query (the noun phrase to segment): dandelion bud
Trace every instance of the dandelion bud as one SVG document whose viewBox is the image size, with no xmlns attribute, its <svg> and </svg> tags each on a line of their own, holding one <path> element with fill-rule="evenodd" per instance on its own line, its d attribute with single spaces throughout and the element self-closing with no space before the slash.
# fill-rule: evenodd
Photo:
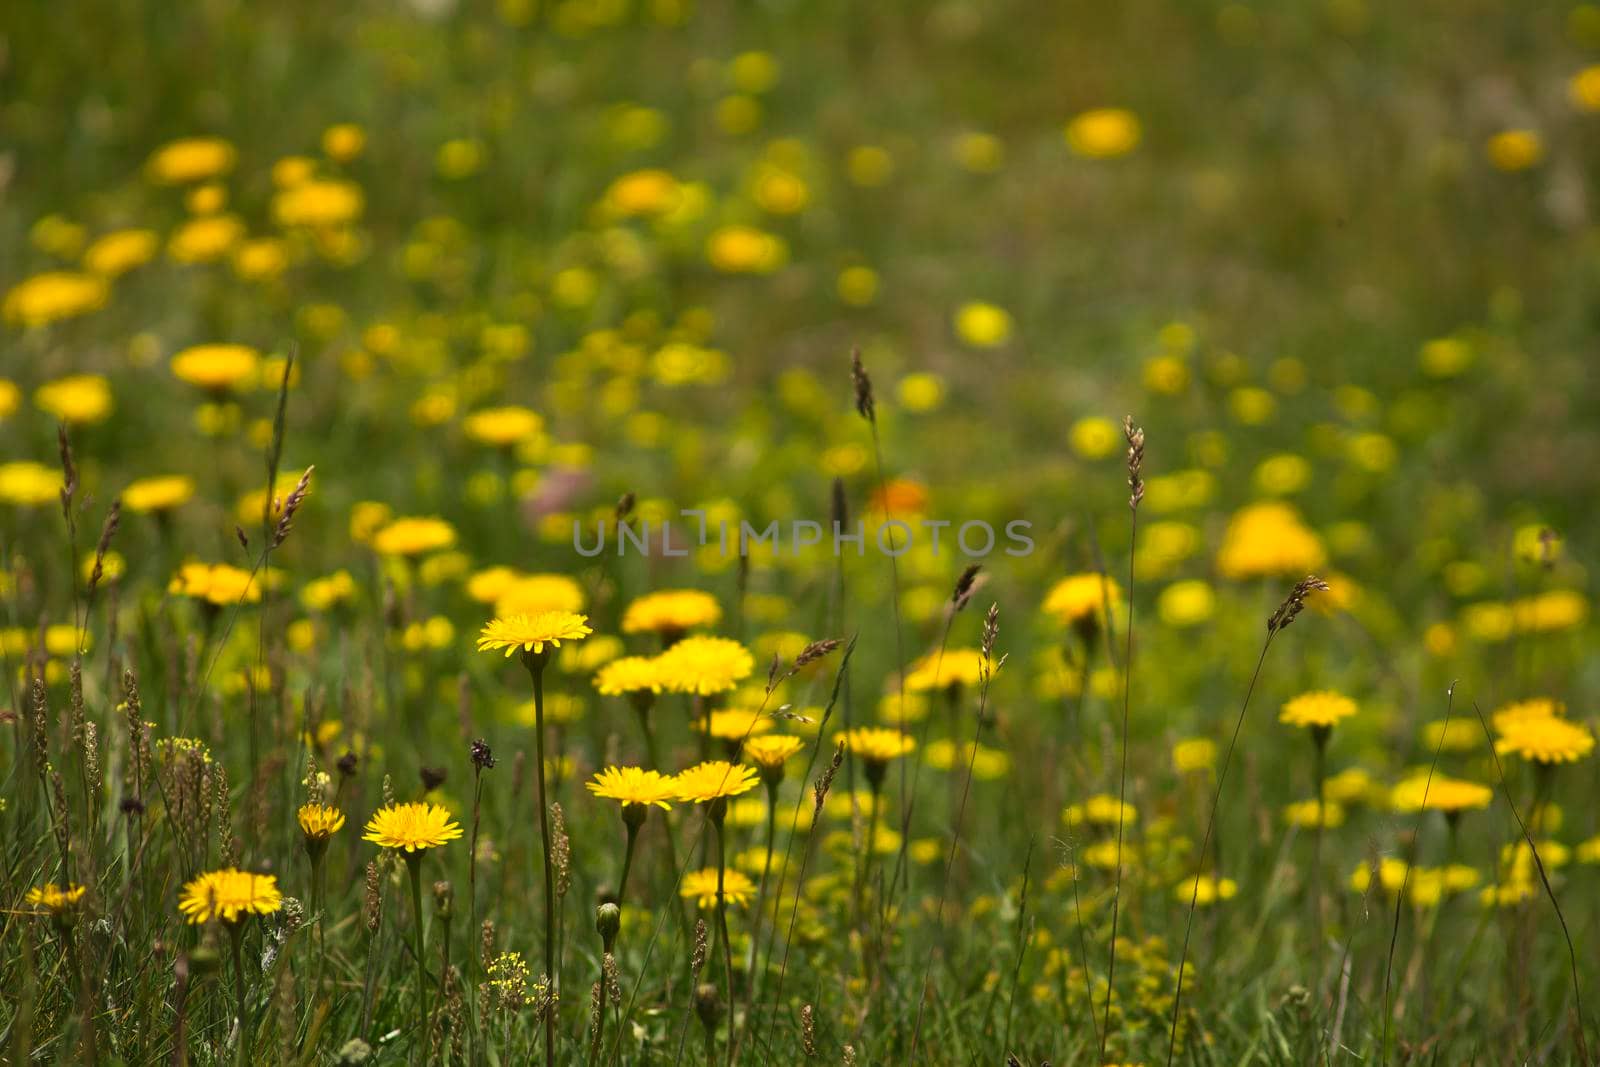
<svg viewBox="0 0 1600 1067">
<path fill-rule="evenodd" d="M 710 983 L 701 983 L 696 987 L 694 1000 L 696 1012 L 703 1026 L 708 1030 L 714 1030 L 720 1020 L 722 1012 L 722 1003 L 716 986 Z"/>
<path fill-rule="evenodd" d="M 620 909 L 616 903 L 601 903 L 596 910 L 596 931 L 601 936 L 605 952 L 611 952 L 620 929 Z"/>
<path fill-rule="evenodd" d="M 436 916 L 442 920 L 448 921 L 452 914 L 454 893 L 452 884 L 447 880 L 434 881 L 432 888 Z"/>
</svg>

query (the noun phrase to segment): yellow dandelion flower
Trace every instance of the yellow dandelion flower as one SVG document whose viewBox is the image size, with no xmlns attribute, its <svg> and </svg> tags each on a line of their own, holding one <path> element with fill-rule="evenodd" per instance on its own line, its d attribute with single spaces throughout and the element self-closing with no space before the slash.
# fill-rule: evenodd
<svg viewBox="0 0 1600 1067">
<path fill-rule="evenodd" d="M 1417 775 L 1400 782 L 1391 792 L 1391 804 L 1395 811 L 1412 813 L 1424 810 L 1424 795 L 1426 809 L 1444 812 L 1448 816 L 1456 816 L 1465 811 L 1486 808 L 1493 798 L 1492 790 L 1484 785 L 1443 775 L 1435 774 L 1430 781 L 1426 775 Z"/>
<path fill-rule="evenodd" d="M 477 642 L 477 651 L 498 651 L 503 649 L 507 658 L 519 651 L 536 655 L 544 654 L 546 644 L 553 648 L 559 648 L 563 640 L 579 641 L 593 632 L 587 624 L 587 616 L 565 611 L 547 611 L 534 615 L 516 615 L 492 620 L 483 627 Z"/>
<path fill-rule="evenodd" d="M 1116 826 L 1119 820 L 1126 824 L 1136 823 L 1138 819 L 1137 809 L 1133 805 L 1120 802 L 1117 797 L 1107 794 L 1098 794 L 1090 797 L 1083 803 L 1070 805 L 1063 812 L 1062 821 L 1070 826 L 1083 825 Z"/>
<path fill-rule="evenodd" d="M 1320 803 L 1315 799 L 1290 803 L 1283 808 L 1283 820 L 1289 825 L 1304 828 L 1316 828 L 1320 824 L 1326 828 L 1335 828 L 1344 824 L 1345 812 L 1341 805 L 1325 800 Z"/>
<path fill-rule="evenodd" d="M 90 424 L 102 421 L 111 413 L 113 405 L 112 393 L 108 380 L 98 375 L 85 374 L 69 376 L 46 383 L 35 390 L 34 403 L 38 408 L 68 424 Z"/>
<path fill-rule="evenodd" d="M 897 730 L 880 727 L 859 727 L 837 734 L 837 740 L 845 746 L 846 750 L 864 760 L 870 768 L 874 766 L 882 767 L 890 761 L 910 753 L 916 746 L 914 738 Z"/>
<path fill-rule="evenodd" d="M 285 228 L 325 229 L 349 224 L 360 218 L 364 208 L 364 196 L 359 186 L 343 180 L 311 179 L 281 190 L 274 195 L 272 203 L 273 216 L 279 225 Z"/>
<path fill-rule="evenodd" d="M 509 588 L 524 576 L 522 572 L 510 566 L 496 565 L 476 571 L 469 576 L 465 585 L 465 590 L 471 599 L 482 604 L 493 604 L 501 598 Z"/>
<path fill-rule="evenodd" d="M 1529 169 L 1541 163 L 1545 153 L 1543 140 L 1538 132 L 1530 129 L 1508 129 L 1497 133 L 1490 137 L 1485 145 L 1485 154 L 1495 168 L 1504 172 L 1516 172 Z"/>
<path fill-rule="evenodd" d="M 171 369 L 174 376 L 187 383 L 209 392 L 222 393 L 252 384 L 256 377 L 260 363 L 259 352 L 250 346 L 230 343 L 213 343 L 192 346 L 177 353 L 171 360 Z"/>
<path fill-rule="evenodd" d="M 1121 598 L 1120 588 L 1114 579 L 1099 574 L 1087 573 L 1069 576 L 1057 582 L 1048 592 L 1041 607 L 1043 613 L 1053 618 L 1062 626 L 1096 626 L 1109 605 L 1115 606 Z"/>
<path fill-rule="evenodd" d="M 805 742 L 800 738 L 789 735 L 768 734 L 764 736 L 752 737 L 744 743 L 742 750 L 743 757 L 756 765 L 764 772 L 781 772 L 785 762 L 804 749 Z"/>
<path fill-rule="evenodd" d="M 721 618 L 720 604 L 709 594 L 696 590 L 662 590 L 642 596 L 632 601 L 624 611 L 621 627 L 624 634 L 644 632 L 673 635 L 695 628 L 715 625 Z"/>
<path fill-rule="evenodd" d="M 1236 881 L 1230 878 L 1219 878 L 1208 874 L 1185 880 L 1174 889 L 1174 897 L 1185 902 L 1192 900 L 1196 906 L 1207 906 L 1233 898 L 1237 894 L 1238 888 Z"/>
<path fill-rule="evenodd" d="M 711 636 L 691 636 L 678 642 L 656 659 L 663 687 L 671 691 L 706 696 L 728 691 L 752 673 L 754 659 L 743 645 L 731 639 Z"/>
<path fill-rule="evenodd" d="M 531 409 L 519 406 L 503 406 L 479 410 L 467 415 L 462 420 L 462 432 L 471 440 L 477 443 L 498 448 L 508 449 L 540 433 L 543 428 L 543 419 Z"/>
<path fill-rule="evenodd" d="M 20 506 L 37 507 L 59 502 L 59 494 L 64 484 L 62 470 L 32 461 L 14 461 L 0 464 L 0 501 Z"/>
<path fill-rule="evenodd" d="M 495 615 L 503 617 L 514 615 L 534 615 L 552 611 L 579 612 L 584 608 L 585 597 L 581 586 L 569 576 L 557 574 L 522 575 L 509 584 L 494 601 Z"/>
<path fill-rule="evenodd" d="M 663 775 L 654 770 L 645 770 L 635 766 L 613 766 L 596 773 L 586 787 L 596 797 L 617 800 L 625 810 L 631 807 L 644 808 L 655 806 L 670 811 L 670 801 L 678 799 L 678 784 L 672 776 Z"/>
<path fill-rule="evenodd" d="M 1181 774 L 1210 772 L 1214 767 L 1217 755 L 1217 748 L 1214 741 L 1204 738 L 1193 738 L 1179 741 L 1174 744 L 1172 754 L 1174 769 Z"/>
<path fill-rule="evenodd" d="M 169 583 L 168 592 L 219 606 L 258 602 L 261 598 L 261 582 L 255 581 L 249 571 L 223 563 L 209 564 L 196 562 L 183 564 Z"/>
<path fill-rule="evenodd" d="M 59 886 L 53 883 L 47 883 L 29 889 L 25 897 L 25 902 L 30 905 L 43 908 L 56 915 L 60 915 L 76 907 L 86 893 L 86 887 L 73 883 L 63 886 Z"/>
<path fill-rule="evenodd" d="M 331 806 L 318 803 L 306 803 L 297 809 L 297 822 L 308 841 L 325 842 L 336 832 L 344 826 L 346 819 L 341 811 Z"/>
<path fill-rule="evenodd" d="M 1002 346 L 1008 342 L 1013 332 L 1013 323 L 1010 314 L 1004 309 L 991 303 L 975 301 L 961 305 L 954 317 L 954 330 L 964 343 L 976 348 L 992 348 Z"/>
<path fill-rule="evenodd" d="M 375 843 L 382 847 L 413 853 L 438 846 L 462 836 L 462 830 L 443 806 L 422 802 L 391 804 L 374 813 L 366 825 L 363 840 Z"/>
<path fill-rule="evenodd" d="M 109 278 L 117 277 L 149 262 L 159 250 L 159 238 L 155 232 L 147 229 L 127 229 L 106 234 L 94 241 L 84 252 L 82 262 L 85 269 L 98 276 Z"/>
<path fill-rule="evenodd" d="M 372 534 L 371 545 L 379 555 L 414 557 L 429 552 L 451 547 L 456 542 L 456 532 L 451 524 L 438 517 L 401 517 L 388 522 Z"/>
<path fill-rule="evenodd" d="M 230 143 L 222 139 L 209 137 L 190 137 L 169 142 L 156 150 L 148 159 L 145 168 L 148 177 L 154 184 L 175 185 L 201 181 L 225 174 L 232 169 L 236 158 L 236 151 Z"/>
<path fill-rule="evenodd" d="M 757 769 L 720 760 L 702 762 L 679 773 L 674 777 L 677 799 L 685 802 L 704 803 L 737 796 L 754 789 L 760 780 Z"/>
<path fill-rule="evenodd" d="M 107 302 L 110 290 L 104 279 L 95 275 L 63 271 L 50 271 L 25 279 L 7 292 L 0 308 L 0 313 L 7 322 L 29 328 L 37 328 L 97 310 Z"/>
<path fill-rule="evenodd" d="M 594 676 L 594 685 L 598 692 L 608 696 L 629 695 L 642 693 L 655 694 L 661 691 L 662 685 L 656 659 L 632 655 L 611 661 L 602 667 Z"/>
<path fill-rule="evenodd" d="M 1501 753 L 1511 753 L 1531 762 L 1547 765 L 1575 762 L 1587 756 L 1594 749 L 1595 739 L 1586 725 L 1551 716 L 1527 718 L 1510 721 L 1499 731 L 1500 736 L 1496 743 L 1496 750 Z"/>
<path fill-rule="evenodd" d="M 1535 697 L 1509 703 L 1495 710 L 1491 716 L 1491 722 L 1496 732 L 1503 732 L 1514 723 L 1532 719 L 1565 718 L 1566 708 L 1563 703 L 1546 697 Z"/>
<path fill-rule="evenodd" d="M 908 694 L 937 691 L 954 686 L 976 687 L 981 682 L 983 665 L 982 653 L 977 649 L 963 647 L 946 649 L 927 654 L 909 666 L 905 675 L 904 688 Z M 895 706 L 891 719 L 898 722 L 898 700 L 890 700 Z M 911 718 L 912 712 L 908 707 L 907 718 Z"/>
<path fill-rule="evenodd" d="M 190 264 L 215 262 L 228 254 L 248 235 L 244 222 L 233 213 L 195 218 L 183 224 L 170 235 L 167 244 L 168 255 L 176 262 Z"/>
<path fill-rule="evenodd" d="M 695 900 L 700 908 L 709 909 L 717 905 L 719 872 L 713 867 L 685 873 L 680 888 L 680 895 L 685 898 Z M 729 869 L 722 875 L 723 887 L 721 895 L 726 903 L 732 905 L 744 905 L 754 896 L 756 887 L 751 879 L 741 871 Z"/>
<path fill-rule="evenodd" d="M 768 274 L 781 267 L 788 257 L 788 247 L 783 238 L 747 225 L 728 225 L 714 231 L 707 240 L 705 248 L 708 261 L 719 271 L 732 274 Z"/>
<path fill-rule="evenodd" d="M 135 513 L 159 513 L 173 510 L 188 502 L 194 495 L 196 488 L 193 479 L 186 475 L 166 475 L 139 479 L 128 484 L 123 491 L 121 499 L 124 507 Z"/>
<path fill-rule="evenodd" d="M 1294 726 L 1325 730 L 1330 729 L 1340 721 L 1356 714 L 1358 707 L 1351 698 L 1332 691 L 1315 691 L 1299 695 L 1284 704 L 1279 717 L 1280 722 Z"/>
<path fill-rule="evenodd" d="M 323 153 L 336 162 L 347 162 L 359 156 L 366 146 L 366 134 L 361 126 L 351 123 L 339 123 L 331 126 L 324 130 L 320 142 Z"/>
<path fill-rule="evenodd" d="M 1297 512 L 1285 503 L 1269 502 L 1242 507 L 1229 521 L 1217 557 L 1218 570 L 1226 577 L 1237 580 L 1276 575 L 1302 575 L 1320 570 L 1326 561 L 1326 552 L 1318 536 L 1304 525 Z"/>
<path fill-rule="evenodd" d="M 1125 108 L 1107 107 L 1089 110 L 1076 115 L 1066 126 L 1065 135 L 1069 148 L 1076 154 L 1087 159 L 1110 159 L 1125 155 L 1133 151 L 1139 143 L 1142 133 L 1141 125 L 1137 116 Z"/>
<path fill-rule="evenodd" d="M 280 910 L 282 899 L 275 876 L 227 868 L 204 873 L 184 885 L 180 898 L 179 909 L 188 924 L 203 924 L 215 918 L 229 924 L 236 924 L 253 914 L 268 915 Z"/>
</svg>

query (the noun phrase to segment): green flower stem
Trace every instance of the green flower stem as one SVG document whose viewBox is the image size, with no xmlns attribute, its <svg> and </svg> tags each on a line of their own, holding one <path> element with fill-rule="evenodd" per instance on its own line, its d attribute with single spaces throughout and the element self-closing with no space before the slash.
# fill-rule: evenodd
<svg viewBox="0 0 1600 1067">
<path fill-rule="evenodd" d="M 718 847 L 717 914 L 725 968 L 726 1002 L 729 1007 L 728 1018 L 727 1064 L 732 1064 L 734 1022 L 732 1012 L 734 1000 L 733 971 L 731 957 L 731 943 L 726 914 L 726 904 L 724 886 L 727 854 L 724 827 L 725 801 L 719 799 L 712 804 L 711 815 L 716 834 Z"/>
<path fill-rule="evenodd" d="M 524 660 L 533 682 L 535 711 L 537 799 L 542 848 L 545 913 L 545 935 L 544 948 L 546 975 L 552 998 L 559 993 L 555 959 L 555 905 L 554 876 L 546 788 L 542 675 L 545 661 L 545 655 L 524 653 Z M 554 1067 L 555 1030 L 553 1009 L 545 1012 L 545 1067 Z"/>
<path fill-rule="evenodd" d="M 413 933 L 418 982 L 417 995 L 417 1018 L 418 1022 L 417 1049 L 426 1049 L 428 1018 L 427 974 L 424 953 L 424 922 L 421 898 L 421 884 L 420 871 L 422 856 L 421 850 L 404 853 L 410 878 L 414 923 Z"/>
</svg>

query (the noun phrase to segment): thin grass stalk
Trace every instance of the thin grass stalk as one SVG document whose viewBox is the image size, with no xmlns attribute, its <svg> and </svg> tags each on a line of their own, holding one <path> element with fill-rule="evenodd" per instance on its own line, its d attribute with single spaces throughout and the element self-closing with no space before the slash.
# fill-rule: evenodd
<svg viewBox="0 0 1600 1067">
<path fill-rule="evenodd" d="M 532 678 L 535 700 L 536 769 L 537 797 L 543 859 L 544 911 L 544 951 L 547 980 L 550 984 L 552 997 L 558 994 L 556 963 L 554 870 L 546 791 L 543 698 L 542 682 L 544 659 L 543 654 L 524 654 L 524 660 Z M 544 1011 L 545 1057 L 546 1067 L 554 1067 L 555 1011 Z"/>
<path fill-rule="evenodd" d="M 1574 945 L 1565 916 L 1549 879 L 1535 840 L 1515 806 L 1488 723 L 1476 701 L 1473 707 L 1485 735 L 1503 795 L 1524 839 L 1528 845 L 1543 887 L 1557 917 L 1568 952 L 1577 1028 L 1576 1039 L 1581 1047 L 1586 1047 L 1587 1042 L 1583 1029 L 1583 1013 L 1579 975 Z"/>
<path fill-rule="evenodd" d="M 726 1002 L 729 1006 L 728 1025 L 729 1032 L 726 1044 L 726 1064 L 733 1064 L 735 1023 L 732 1010 L 734 999 L 734 978 L 724 885 L 727 855 L 723 812 L 714 810 L 712 814 L 718 849 L 717 899 L 716 905 L 725 974 Z"/>
<path fill-rule="evenodd" d="M 1001 1057 L 1008 1055 L 1016 995 L 1024 962 L 1028 940 L 1026 933 L 1026 925 L 1029 879 L 1031 871 L 1031 859 L 1035 844 L 1035 837 L 1031 834 L 1025 856 L 1022 883 L 1019 895 L 1019 908 L 1017 922 L 1016 958 L 1011 977 L 1011 985 L 1006 1008 L 1001 1045 L 998 1051 Z"/>
<path fill-rule="evenodd" d="M 1385 966 L 1383 992 L 1383 1021 L 1380 1065 L 1388 1064 L 1392 1018 L 1391 986 L 1393 965 L 1403 904 L 1409 881 L 1409 876 L 1416 860 L 1423 822 L 1427 817 L 1427 801 L 1432 780 L 1442 753 L 1453 709 L 1453 696 L 1456 684 L 1453 680 L 1447 691 L 1447 706 L 1444 720 L 1425 781 L 1417 823 L 1406 859 L 1405 868 L 1397 896 Z M 1453 846 L 1455 833 L 1452 823 L 1451 840 Z M 1440 906 L 1441 910 L 1445 899 L 1441 896 Z"/>
<path fill-rule="evenodd" d="M 973 776 L 973 772 L 993 668 L 992 663 L 993 644 L 997 633 L 998 605 L 992 605 L 987 614 L 984 628 L 980 674 L 980 697 L 975 730 L 961 797 L 952 831 L 952 840 L 943 876 L 935 917 L 936 941 L 943 941 L 943 915 L 956 855 L 959 849 L 961 831 Z M 910 1059 L 915 1062 L 926 1002 L 926 995 L 933 954 L 931 952 L 919 978 L 918 1007 L 911 1044 Z"/>
<path fill-rule="evenodd" d="M 1200 884 L 1227 775 L 1252 695 L 1257 684 L 1267 655 L 1277 634 L 1290 625 L 1304 607 L 1306 597 L 1313 591 L 1327 591 L 1327 584 L 1313 575 L 1301 580 L 1267 621 L 1267 633 L 1238 713 L 1224 758 L 1210 807 L 1203 841 L 1197 853 L 1197 863 L 1186 920 L 1184 940 L 1178 965 L 1166 1063 L 1170 1067 L 1175 1053 L 1178 1022 L 1181 1016 L 1181 1003 L 1183 980 Z"/>
<path fill-rule="evenodd" d="M 426 1060 L 429 1025 L 426 963 L 424 953 L 424 922 L 421 898 L 420 868 L 422 856 L 421 852 L 406 852 L 405 857 L 409 875 L 414 925 L 413 930 L 413 941 L 418 983 L 416 999 L 418 1030 L 415 1049 L 422 1053 L 422 1058 Z"/>
<path fill-rule="evenodd" d="M 1132 649 L 1134 622 L 1134 566 L 1138 524 L 1138 507 L 1143 495 L 1142 468 L 1144 432 L 1134 426 L 1131 415 L 1124 419 L 1124 431 L 1128 446 L 1127 462 L 1130 488 L 1130 528 L 1128 562 L 1127 612 L 1123 666 L 1123 706 L 1119 768 L 1119 790 L 1112 917 L 1108 957 L 1107 987 L 1100 1031 L 1100 1059 L 1104 1062 L 1110 1026 L 1110 1012 L 1113 995 L 1119 919 L 1127 781 L 1128 743 L 1131 697 Z M 1109 595 L 1102 582 L 1102 595 Z M 1108 615 L 1108 644 L 1111 638 Z"/>
</svg>

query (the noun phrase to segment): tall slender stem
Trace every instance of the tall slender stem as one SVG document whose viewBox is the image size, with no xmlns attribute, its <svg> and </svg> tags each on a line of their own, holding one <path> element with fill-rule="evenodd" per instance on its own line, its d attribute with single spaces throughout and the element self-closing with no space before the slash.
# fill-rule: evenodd
<svg viewBox="0 0 1600 1067">
<path fill-rule="evenodd" d="M 236 1063 L 244 1063 L 248 1061 L 244 1051 L 247 1039 L 247 1007 L 242 956 L 242 924 L 236 922 L 227 924 L 229 933 L 234 974 L 238 1033 L 238 1041 L 236 1047 Z"/>
<path fill-rule="evenodd" d="M 542 676 L 544 661 L 540 656 L 530 656 L 526 659 L 534 687 L 536 726 L 536 777 L 543 864 L 546 978 L 550 984 L 552 1003 L 559 990 L 555 959 L 555 901 L 553 864 L 546 789 Z M 545 1062 L 548 1067 L 554 1067 L 555 1013 L 553 1007 L 545 1013 Z"/>
<path fill-rule="evenodd" d="M 422 855 L 421 851 L 405 853 L 410 882 L 414 924 L 413 939 L 418 981 L 417 992 L 417 1009 L 418 1029 L 416 1049 L 425 1050 L 428 1037 L 428 1006 L 426 964 L 424 954 L 423 918 L 420 871 Z M 422 1059 L 427 1058 L 424 1050 Z"/>
<path fill-rule="evenodd" d="M 627 836 L 624 859 L 620 875 L 616 894 L 618 907 L 622 904 L 628 879 L 631 869 L 640 824 L 632 821 L 626 821 Z"/>
<path fill-rule="evenodd" d="M 734 1001 L 733 972 L 731 956 L 731 943 L 726 915 L 726 902 L 724 890 L 726 863 L 726 850 L 724 820 L 719 813 L 712 819 L 716 832 L 718 851 L 717 900 L 717 914 L 725 968 L 726 1000 L 729 1007 L 728 1016 L 727 1064 L 732 1065 L 734 1022 L 732 1008 Z"/>
</svg>

